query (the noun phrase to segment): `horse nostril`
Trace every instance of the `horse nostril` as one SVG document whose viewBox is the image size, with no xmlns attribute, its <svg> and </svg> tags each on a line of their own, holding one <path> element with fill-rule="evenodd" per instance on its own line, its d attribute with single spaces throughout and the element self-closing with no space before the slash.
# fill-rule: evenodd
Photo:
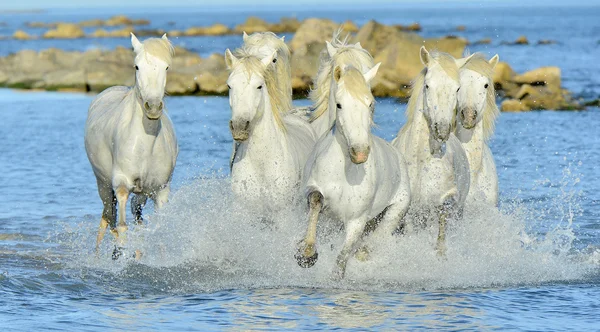
<svg viewBox="0 0 600 332">
<path fill-rule="evenodd" d="M 249 126 L 250 122 L 251 121 L 247 121 L 244 129 L 247 130 Z"/>
<path fill-rule="evenodd" d="M 158 109 L 161 110 L 163 109 L 163 105 L 164 107 L 162 100 L 159 104 Z"/>
<path fill-rule="evenodd" d="M 234 130 L 233 123 L 230 119 L 229 123 L 229 127 L 232 132 Z"/>
<path fill-rule="evenodd" d="M 150 108 L 149 103 L 147 102 L 144 103 L 144 108 L 147 110 L 151 109 Z"/>
<path fill-rule="evenodd" d="M 461 116 L 464 120 L 465 117 L 464 110 L 462 110 L 461 112 Z"/>
<path fill-rule="evenodd" d="M 477 110 L 473 111 L 473 117 L 476 118 L 477 118 L 477 111 L 475 111 Z"/>
</svg>

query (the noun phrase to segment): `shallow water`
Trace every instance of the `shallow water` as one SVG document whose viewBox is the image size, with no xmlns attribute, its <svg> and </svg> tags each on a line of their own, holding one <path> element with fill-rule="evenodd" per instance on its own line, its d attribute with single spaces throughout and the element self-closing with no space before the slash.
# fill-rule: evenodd
<svg viewBox="0 0 600 332">
<path fill-rule="evenodd" d="M 99 259 L 94 256 L 95 237 L 102 207 L 83 145 L 83 129 L 91 95 L 39 92 L 18 92 L 0 89 L 0 191 L 0 327 L 11 330 L 58 329 L 91 330 L 105 329 L 152 330 L 291 329 L 342 329 L 598 330 L 600 318 L 600 194 L 598 133 L 600 109 L 594 107 L 584 112 L 538 112 L 501 115 L 491 145 L 500 178 L 500 211 L 470 209 L 461 223 L 450 225 L 447 260 L 439 260 L 434 255 L 435 229 L 424 229 L 374 246 L 370 262 L 349 261 L 347 279 L 336 283 L 329 278 L 343 236 L 338 223 L 325 220 L 319 223 L 319 261 L 312 269 L 300 269 L 293 258 L 296 243 L 305 232 L 306 214 L 301 208 L 291 208 L 265 223 L 259 213 L 237 202 L 230 192 L 227 178 L 231 139 L 226 125 L 230 113 L 226 97 L 188 97 L 166 98 L 177 133 L 180 149 L 170 204 L 160 213 L 154 213 L 151 204 L 145 209 L 146 226 L 130 228 L 130 245 L 145 252 L 142 260 L 124 259 L 112 262 L 110 236 L 106 236 Z M 498 54 L 519 71 L 555 64 L 562 68 L 563 84 L 577 95 L 592 98 L 600 95 L 600 66 L 593 60 L 598 48 L 598 7 L 555 9 L 484 8 L 431 10 L 397 7 L 393 10 L 287 10 L 258 13 L 272 22 L 289 15 L 330 17 L 340 22 L 349 18 L 360 24 L 373 17 L 386 24 L 420 22 L 425 36 L 455 33 L 473 40 L 492 36 L 492 45 L 472 46 L 472 50 Z M 153 28 L 163 28 L 172 20 L 174 30 L 221 21 L 231 26 L 243 20 L 247 13 L 171 9 L 166 16 L 158 10 L 125 12 L 134 18 L 151 18 Z M 128 39 L 86 39 L 71 41 L 0 41 L 0 56 L 26 48 L 43 49 L 51 46 L 77 50 L 100 47 L 128 46 Z M 74 21 L 116 14 L 115 10 L 78 11 L 28 15 L 0 15 L 7 26 L 0 26 L 0 34 L 9 34 L 26 21 Z M 388 98 L 377 102 L 375 133 L 390 141 L 404 122 L 404 106 Z M 239 35 L 214 38 L 179 38 L 175 42 L 205 55 L 239 45 Z M 559 40 L 558 45 L 520 47 L 500 45 L 501 40 L 514 40 L 521 33 L 533 41 L 549 38 Z M 453 31 L 458 23 L 468 26 L 465 32 Z M 297 100 L 296 105 L 307 105 L 307 100 Z"/>
<path fill-rule="evenodd" d="M 166 99 L 178 133 L 181 150 L 173 182 L 175 188 L 170 204 L 158 214 L 146 207 L 146 227 L 131 227 L 130 242 L 145 253 L 141 261 L 110 259 L 111 241 L 104 240 L 101 257 L 95 258 L 93 251 L 101 207 L 83 145 L 83 126 L 91 95 L 28 93 L 0 90 L 1 128 L 0 164 L 3 193 L 0 217 L 0 321 L 9 329 L 74 328 L 78 330 L 113 329 L 313 329 L 336 328 L 470 329 L 587 330 L 597 328 L 600 305 L 600 241 L 598 179 L 599 149 L 589 143 L 600 123 L 598 108 L 583 112 L 543 112 L 501 115 L 492 145 L 500 179 L 501 211 L 467 211 L 464 222 L 450 226 L 448 259 L 440 261 L 434 254 L 435 230 L 427 229 L 376 245 L 370 262 L 350 261 L 346 280 L 336 283 L 329 278 L 343 236 L 338 224 L 332 221 L 320 222 L 319 261 L 311 270 L 298 267 L 293 257 L 295 245 L 305 231 L 306 215 L 302 209 L 291 209 L 274 217 L 276 225 L 260 222 L 260 215 L 238 203 L 230 193 L 227 176 L 230 141 L 226 126 L 229 113 L 226 97 L 184 97 Z M 377 103 L 376 133 L 390 140 L 403 123 L 404 105 L 384 98 Z"/>
</svg>

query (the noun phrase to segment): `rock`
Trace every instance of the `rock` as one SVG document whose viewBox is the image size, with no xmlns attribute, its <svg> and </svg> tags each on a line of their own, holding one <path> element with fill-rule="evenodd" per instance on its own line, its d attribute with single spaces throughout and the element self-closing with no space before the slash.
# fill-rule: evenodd
<svg viewBox="0 0 600 332">
<path fill-rule="evenodd" d="M 466 30 L 466 26 L 464 25 L 460 25 L 456 27 L 456 31 L 464 31 Z"/>
<path fill-rule="evenodd" d="M 84 27 L 98 27 L 103 26 L 105 22 L 103 20 L 99 19 L 90 19 L 92 20 L 87 20 L 79 22 L 79 26 Z"/>
<path fill-rule="evenodd" d="M 560 89 L 561 81 L 561 73 L 560 68 L 556 67 L 542 67 L 513 77 L 512 81 L 518 84 L 526 84 L 538 86 L 546 86 L 550 88 L 555 91 Z"/>
<path fill-rule="evenodd" d="M 493 77 L 493 81 L 497 90 L 510 90 L 510 88 L 514 88 L 516 85 L 512 82 L 512 78 L 516 75 L 512 68 L 505 62 L 500 62 L 495 66 Z"/>
<path fill-rule="evenodd" d="M 172 30 L 167 33 L 169 38 L 173 37 L 177 37 L 184 36 L 185 34 L 185 32 L 177 30 Z"/>
<path fill-rule="evenodd" d="M 14 32 L 13 37 L 14 39 L 21 40 L 28 40 L 33 39 L 33 37 L 27 33 L 21 30 L 18 30 Z"/>
<path fill-rule="evenodd" d="M 466 40 L 457 38 L 431 38 L 425 39 L 416 34 L 400 31 L 396 27 L 383 25 L 371 20 L 361 28 L 355 37 L 355 41 L 359 41 L 363 48 L 367 49 L 373 56 L 376 62 L 383 62 L 372 85 L 378 96 L 406 97 L 409 93 L 410 82 L 419 74 L 423 67 L 419 55 L 419 49 L 423 44 L 429 49 L 447 52 L 456 57 L 460 57 L 466 45 Z"/>
<path fill-rule="evenodd" d="M 299 27 L 300 27 L 301 23 L 298 19 L 294 18 L 285 18 L 285 17 L 281 19 L 279 23 L 277 23 L 270 25 L 269 31 L 276 33 L 296 32 Z"/>
<path fill-rule="evenodd" d="M 520 101 L 516 99 L 507 99 L 502 102 L 500 107 L 502 112 L 518 112 L 529 111 L 530 109 Z"/>
<path fill-rule="evenodd" d="M 104 29 L 98 29 L 86 36 L 93 38 L 99 38 L 110 37 L 110 32 Z"/>
<path fill-rule="evenodd" d="M 255 32 L 264 32 L 269 31 L 270 26 L 267 22 L 262 19 L 257 17 L 251 16 L 244 23 L 237 25 L 234 29 L 234 33 L 241 33 L 245 31 L 248 35 Z"/>
<path fill-rule="evenodd" d="M 309 48 L 311 45 L 318 48 L 318 52 L 311 52 L 318 55 L 325 45 L 325 41 L 330 41 L 339 25 L 331 20 L 325 19 L 310 18 L 305 20 L 296 32 L 289 45 L 291 50 L 295 56 L 300 55 L 305 55 L 309 53 Z M 314 63 L 316 69 L 318 67 L 318 63 Z"/>
<path fill-rule="evenodd" d="M 557 41 L 553 40 L 543 39 L 544 40 L 540 40 L 536 43 L 539 45 L 546 45 L 557 44 Z"/>
<path fill-rule="evenodd" d="M 133 21 L 126 16 L 124 15 L 117 15 L 110 18 L 104 22 L 104 25 L 109 26 L 129 25 L 132 25 Z"/>
<path fill-rule="evenodd" d="M 422 30 L 422 28 L 419 23 L 416 23 L 416 22 L 407 26 L 401 25 L 399 24 L 391 26 L 392 27 L 398 30 L 403 31 L 410 31 L 417 32 Z"/>
<path fill-rule="evenodd" d="M 50 30 L 43 34 L 43 38 L 52 39 L 69 39 L 80 38 L 85 36 L 84 31 L 78 25 L 70 23 L 59 23 L 56 27 L 56 29 Z"/>
<path fill-rule="evenodd" d="M 528 45 L 529 43 L 529 42 L 525 35 L 524 37 L 523 35 L 519 37 L 518 37 L 516 41 L 512 44 L 517 45 Z"/>
<path fill-rule="evenodd" d="M 489 38 L 483 38 L 485 39 L 481 39 L 473 43 L 473 45 L 484 45 L 491 44 L 491 39 Z"/>
<path fill-rule="evenodd" d="M 358 32 L 359 30 L 358 26 L 353 22 L 349 20 L 348 20 L 341 24 L 342 29 L 345 31 L 353 33 Z"/>
<path fill-rule="evenodd" d="M 218 23 L 208 27 L 193 27 L 189 28 L 185 31 L 185 35 L 190 36 L 211 36 L 224 35 L 229 33 L 230 31 L 226 25 Z"/>
<path fill-rule="evenodd" d="M 137 29 L 133 30 L 130 26 L 129 28 L 125 28 L 118 31 L 122 31 L 126 32 L 126 36 L 124 32 L 123 35 L 119 35 L 119 37 L 126 37 L 130 38 L 130 31 L 134 31 L 135 35 L 138 37 L 160 37 L 166 33 L 167 32 L 161 29 Z"/>
</svg>

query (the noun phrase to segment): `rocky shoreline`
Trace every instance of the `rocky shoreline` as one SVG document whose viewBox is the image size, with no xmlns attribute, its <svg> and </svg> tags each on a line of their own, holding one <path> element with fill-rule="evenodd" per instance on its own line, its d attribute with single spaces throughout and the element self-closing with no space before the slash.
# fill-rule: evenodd
<svg viewBox="0 0 600 332">
<path fill-rule="evenodd" d="M 112 51 L 93 50 L 82 52 L 69 52 L 53 48 L 38 52 L 25 50 L 0 58 L 0 87 L 62 91 L 98 92 L 115 85 L 132 85 L 134 80 L 133 55 L 130 49 L 119 47 Z M 468 42 L 464 39 L 456 37 L 424 38 L 413 32 L 406 31 L 406 27 L 386 25 L 371 21 L 359 28 L 351 22 L 343 22 L 343 30 L 352 34 L 351 41 L 358 42 L 374 56 L 376 62 L 383 62 L 379 72 L 372 85 L 374 96 L 408 98 L 410 82 L 422 68 L 417 52 L 421 45 L 449 53 L 455 57 L 461 57 Z M 544 67 L 520 75 L 514 72 L 507 63 L 502 62 L 497 66 L 494 82 L 500 96 L 505 99 L 501 107 L 503 111 L 526 111 L 538 109 L 582 109 L 581 105 L 572 99 L 569 92 L 561 88 L 561 73 L 558 67 Z M 292 86 L 295 94 L 305 97 L 310 88 L 319 63 L 319 55 L 325 46 L 324 41 L 329 40 L 340 24 L 327 19 L 310 18 L 301 22 L 282 19 L 277 29 L 272 25 L 265 25 L 250 18 L 244 23 L 235 27 L 236 33 L 272 30 L 279 33 L 293 29 L 295 33 L 289 44 L 292 55 Z M 169 73 L 166 89 L 170 95 L 227 95 L 226 81 L 228 73 L 222 54 L 214 54 L 205 58 L 182 48 L 176 48 L 174 60 Z M 88 22 L 103 26 L 114 26 L 104 22 Z M 60 31 L 60 25 L 54 25 L 55 30 Z M 118 24 L 117 19 L 110 24 Z"/>
</svg>

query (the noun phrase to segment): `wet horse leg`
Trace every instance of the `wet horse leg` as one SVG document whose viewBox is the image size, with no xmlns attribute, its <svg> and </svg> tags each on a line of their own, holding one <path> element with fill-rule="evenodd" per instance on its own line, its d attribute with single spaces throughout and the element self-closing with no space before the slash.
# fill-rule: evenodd
<svg viewBox="0 0 600 332">
<path fill-rule="evenodd" d="M 110 185 L 106 185 L 97 179 L 99 194 L 102 200 L 103 204 L 103 211 L 97 236 L 96 247 L 96 256 L 99 252 L 99 247 L 104 237 L 107 227 L 114 228 L 116 223 L 116 200 L 114 192 Z"/>
<path fill-rule="evenodd" d="M 316 262 L 318 258 L 318 253 L 316 249 L 316 231 L 318 220 L 323 204 L 323 195 L 319 192 L 315 191 L 310 193 L 308 197 L 309 211 L 309 219 L 307 232 L 304 240 L 299 242 L 296 254 L 294 256 L 301 267 L 308 268 L 313 266 Z"/>
</svg>

